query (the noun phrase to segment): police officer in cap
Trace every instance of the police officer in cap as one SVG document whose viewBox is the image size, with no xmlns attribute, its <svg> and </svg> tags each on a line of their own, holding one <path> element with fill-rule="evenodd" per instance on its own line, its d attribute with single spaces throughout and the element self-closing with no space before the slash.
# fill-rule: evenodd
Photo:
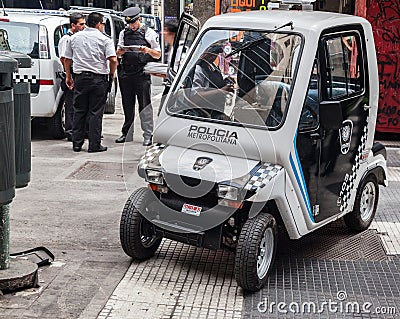
<svg viewBox="0 0 400 319">
<path fill-rule="evenodd" d="M 137 98 L 139 106 L 139 113 L 144 140 L 142 145 L 147 146 L 153 142 L 151 140 L 153 128 L 153 112 L 151 102 L 151 80 L 150 75 L 144 73 L 144 67 L 146 63 L 158 60 L 162 56 L 157 33 L 152 29 L 141 23 L 140 10 L 138 7 L 131 7 L 122 12 L 128 25 L 125 29 L 120 32 L 117 51 L 117 55 L 120 59 L 120 64 L 118 68 L 118 72 L 119 84 L 121 92 L 125 119 L 122 129 L 122 135 L 114 142 L 121 143 L 132 140 L 133 136 L 127 136 L 128 132 L 132 135 L 133 129 L 129 131 L 130 128 L 133 123 L 135 114 L 135 99 Z"/>
</svg>

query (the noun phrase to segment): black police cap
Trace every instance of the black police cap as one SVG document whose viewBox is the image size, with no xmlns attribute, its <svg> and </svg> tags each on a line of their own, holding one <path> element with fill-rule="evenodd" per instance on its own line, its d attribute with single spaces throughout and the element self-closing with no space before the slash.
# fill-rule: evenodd
<svg viewBox="0 0 400 319">
<path fill-rule="evenodd" d="M 140 8 L 136 7 L 132 7 L 125 9 L 122 13 L 122 14 L 125 18 L 125 21 L 128 23 L 134 23 L 140 16 L 140 12 L 141 12 Z"/>
</svg>

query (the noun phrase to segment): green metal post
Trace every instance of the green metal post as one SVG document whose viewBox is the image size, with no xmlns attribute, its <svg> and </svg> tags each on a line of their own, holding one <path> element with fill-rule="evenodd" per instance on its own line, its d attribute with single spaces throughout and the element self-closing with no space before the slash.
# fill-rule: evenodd
<svg viewBox="0 0 400 319">
<path fill-rule="evenodd" d="M 8 269 L 9 267 L 10 262 L 9 239 L 9 205 L 0 206 L 0 270 Z"/>
</svg>

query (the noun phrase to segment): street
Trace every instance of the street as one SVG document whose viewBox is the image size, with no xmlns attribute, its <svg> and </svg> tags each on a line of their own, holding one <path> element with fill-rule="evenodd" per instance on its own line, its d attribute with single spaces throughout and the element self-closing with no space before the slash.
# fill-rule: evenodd
<svg viewBox="0 0 400 319">
<path fill-rule="evenodd" d="M 52 265 L 39 268 L 39 287 L 11 294 L 0 296 L 0 318 L 14 319 L 21 318 L 203 318 L 352 318 L 355 314 L 343 310 L 334 312 L 327 309 L 316 315 L 310 311 L 297 315 L 290 311 L 282 314 L 275 305 L 281 302 L 286 305 L 313 302 L 317 307 L 327 300 L 372 303 L 374 311 L 356 315 L 361 318 L 394 318 L 400 315 L 400 218 L 398 214 L 400 181 L 399 168 L 400 142 L 388 141 L 389 187 L 380 187 L 381 195 L 375 220 L 369 230 L 361 234 L 349 234 L 339 221 L 298 241 L 282 241 L 273 272 L 266 287 L 257 293 L 247 294 L 238 287 L 233 276 L 234 255 L 225 251 L 214 252 L 166 240 L 162 243 L 155 256 L 146 262 L 138 263 L 124 254 L 119 243 L 119 221 L 124 204 L 131 191 L 146 184 L 136 173 L 136 166 L 144 151 L 139 121 L 136 115 L 134 142 L 123 144 L 113 143 L 120 134 L 123 118 L 119 94 L 115 114 L 103 116 L 103 144 L 108 147 L 108 152 L 87 154 L 87 141 L 80 153 L 73 152 L 70 141 L 48 139 L 40 132 L 33 132 L 32 149 L 32 174 L 29 186 L 18 190 L 10 208 L 10 251 L 16 252 L 44 245 L 56 256 Z M 163 88 L 159 84 L 152 87 L 156 113 Z"/>
</svg>

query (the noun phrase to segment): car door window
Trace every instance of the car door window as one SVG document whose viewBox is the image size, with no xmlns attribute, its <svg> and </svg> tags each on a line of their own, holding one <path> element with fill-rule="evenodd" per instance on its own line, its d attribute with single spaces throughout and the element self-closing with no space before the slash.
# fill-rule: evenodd
<svg viewBox="0 0 400 319">
<path fill-rule="evenodd" d="M 307 92 L 306 98 L 303 106 L 299 123 L 299 131 L 302 132 L 313 130 L 318 128 L 319 121 L 318 117 L 319 111 L 318 113 L 319 103 L 319 74 L 318 61 L 316 57 L 313 68 L 308 87 Z"/>
<path fill-rule="evenodd" d="M 69 24 L 64 24 L 66 25 L 58 26 L 54 31 L 54 43 L 55 51 L 58 58 L 59 56 L 59 50 L 58 45 L 61 38 L 67 33 L 69 28 Z"/>
<path fill-rule="evenodd" d="M 363 91 L 364 87 L 364 77 L 362 65 L 362 57 L 360 43 L 360 38 L 359 34 L 350 32 L 342 35 L 325 38 L 324 43 L 326 59 L 326 74 L 327 84 L 325 94 L 327 99 L 332 100 L 338 99 L 356 94 Z"/>
<path fill-rule="evenodd" d="M 185 24 L 183 30 L 181 33 L 179 38 L 177 39 L 179 42 L 175 55 L 175 63 L 171 66 L 172 70 L 176 73 L 181 65 L 189 49 L 192 45 L 195 38 L 198 32 L 198 30 L 194 28 L 192 28 L 189 24 Z"/>
<path fill-rule="evenodd" d="M 124 28 L 125 27 L 123 21 L 117 18 L 113 18 L 114 25 L 115 29 L 115 44 L 116 46 L 118 42 L 118 38 L 120 33 Z"/>
</svg>

